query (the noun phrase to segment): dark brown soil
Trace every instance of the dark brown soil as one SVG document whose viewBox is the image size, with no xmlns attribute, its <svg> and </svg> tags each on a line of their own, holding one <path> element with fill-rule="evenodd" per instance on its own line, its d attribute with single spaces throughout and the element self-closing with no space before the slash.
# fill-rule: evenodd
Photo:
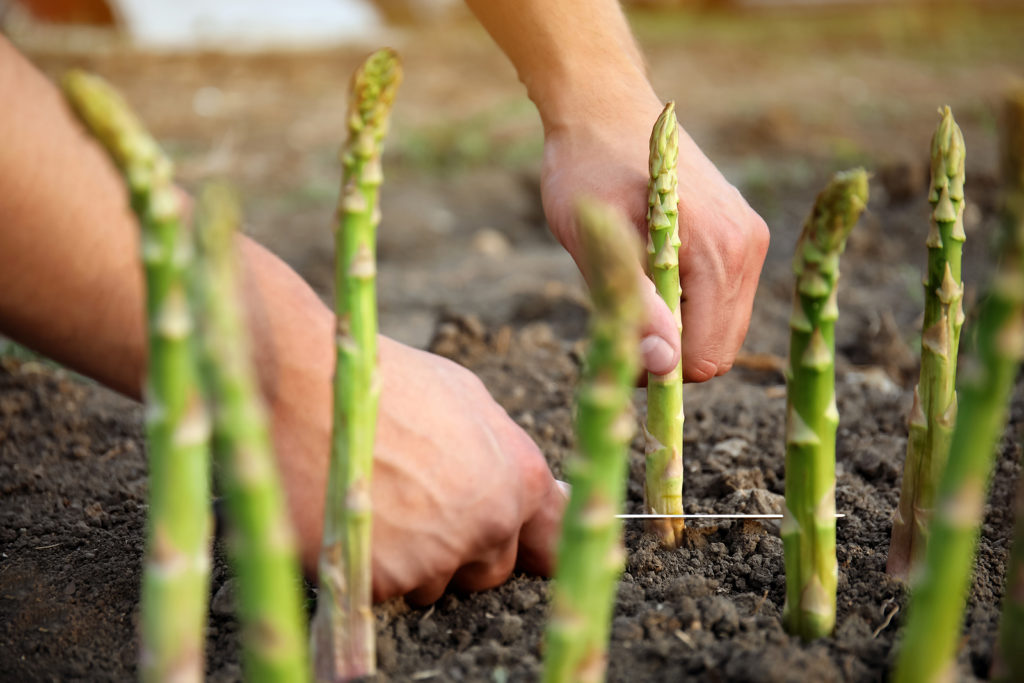
<svg viewBox="0 0 1024 683">
<path fill-rule="evenodd" d="M 693 524 L 685 548 L 668 553 L 627 525 L 628 558 L 612 630 L 610 681 L 885 680 L 892 663 L 907 592 L 883 573 L 906 438 L 904 418 L 916 369 L 926 211 L 923 162 L 937 104 L 952 103 L 967 136 L 969 189 L 965 275 L 970 303 L 990 269 L 988 250 L 997 199 L 992 107 L 1006 75 L 1024 69 L 1024 48 L 1011 27 L 1022 15 L 959 15 L 952 36 L 936 14 L 830 15 L 804 34 L 778 17 L 637 18 L 658 91 L 679 98 L 687 126 L 771 225 L 772 241 L 742 361 L 728 376 L 686 390 L 686 508 L 693 512 L 777 511 L 783 489 L 783 380 L 776 367 L 786 353 L 791 286 L 789 260 L 803 216 L 829 171 L 858 162 L 875 171 L 871 204 L 844 257 L 838 334 L 839 474 L 839 619 L 835 636 L 805 645 L 785 634 L 779 623 L 784 581 L 779 530 L 771 523 Z M 544 229 L 537 194 L 538 129 L 512 73 L 476 28 L 456 27 L 441 41 L 401 39 L 409 71 L 398 112 L 384 198 L 381 244 L 381 318 L 385 333 L 454 358 L 478 373 L 501 404 L 539 443 L 557 475 L 572 448 L 571 407 L 587 301 L 575 269 Z M 140 407 L 40 359 L 0 358 L 0 680 L 127 680 L 135 675 L 138 588 L 147 492 Z M 86 57 L 38 54 L 39 65 L 51 72 L 82 62 L 115 80 L 178 158 L 187 183 L 221 173 L 236 180 L 246 200 L 250 232 L 287 260 L 325 297 L 329 295 L 330 231 L 345 76 L 362 49 L 317 55 L 176 58 L 100 52 Z M 386 680 L 530 681 L 538 677 L 549 582 L 519 575 L 501 588 L 474 595 L 447 595 L 432 608 L 414 610 L 398 600 L 378 608 L 380 667 Z M 992 656 L 1024 429 L 1024 382 L 1019 382 L 994 478 L 960 657 L 960 678 L 986 678 Z M 208 674 L 215 682 L 239 679 L 231 577 L 218 551 L 212 579 Z M 634 442 L 629 507 L 639 507 L 641 455 Z"/>
</svg>

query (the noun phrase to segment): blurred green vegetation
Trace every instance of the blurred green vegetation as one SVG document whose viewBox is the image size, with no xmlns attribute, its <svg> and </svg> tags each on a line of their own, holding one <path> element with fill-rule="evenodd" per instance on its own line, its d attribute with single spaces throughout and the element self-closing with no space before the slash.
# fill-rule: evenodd
<svg viewBox="0 0 1024 683">
<path fill-rule="evenodd" d="M 784 8 L 738 11 L 636 10 L 630 11 L 630 20 L 641 43 L 648 47 L 668 46 L 681 43 L 693 48 L 704 44 L 713 49 L 733 48 L 754 52 L 767 59 L 787 56 L 801 58 L 808 54 L 834 54 L 844 52 L 883 51 L 890 55 L 927 59 L 955 60 L 965 66 L 972 61 L 1024 55 L 1021 27 L 1024 20 L 1024 4 L 993 6 L 964 0 L 944 3 L 909 2 L 881 5 L 854 5 L 832 7 Z"/>
<path fill-rule="evenodd" d="M 472 116 L 416 127 L 407 127 L 396 131 L 385 152 L 395 162 L 415 168 L 435 172 L 456 173 L 475 166 L 492 164 L 512 169 L 520 168 L 538 162 L 543 152 L 543 141 L 536 113 L 531 103 L 524 96 L 503 100 Z"/>
</svg>

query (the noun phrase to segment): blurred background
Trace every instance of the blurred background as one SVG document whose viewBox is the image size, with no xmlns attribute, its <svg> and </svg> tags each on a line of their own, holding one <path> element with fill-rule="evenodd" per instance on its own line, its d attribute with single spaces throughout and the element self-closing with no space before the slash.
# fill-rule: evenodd
<svg viewBox="0 0 1024 683">
<path fill-rule="evenodd" d="M 242 190 L 248 231 L 295 267 L 326 298 L 330 296 L 332 257 L 331 221 L 340 173 L 336 153 L 344 132 L 345 87 L 351 70 L 370 49 L 387 43 L 402 52 L 406 70 L 385 158 L 380 290 L 383 331 L 408 343 L 424 347 L 444 310 L 478 315 L 488 324 L 520 324 L 577 310 L 584 297 L 575 268 L 547 233 L 539 200 L 539 172 L 543 143 L 538 118 L 509 64 L 459 0 L 175 0 L 0 0 L 0 20 L 5 34 L 51 76 L 73 65 L 95 70 L 118 85 L 178 162 L 180 178 L 188 188 L 211 176 L 227 177 Z M 1024 2 L 853 2 L 846 0 L 645 0 L 626 3 L 629 19 L 648 59 L 652 81 L 663 99 L 675 99 L 683 125 L 768 222 L 774 237 L 746 350 L 784 355 L 790 283 L 788 261 L 803 217 L 829 173 L 861 163 L 874 173 L 871 210 L 850 246 L 862 258 L 851 278 L 840 335 L 853 362 L 885 364 L 898 381 L 914 363 L 913 345 L 922 300 L 919 281 L 924 252 L 928 144 L 940 105 L 951 104 L 968 140 L 968 236 L 987 236 L 997 199 L 997 107 L 1001 93 L 1024 69 Z M 986 238 L 969 242 L 966 269 L 982 274 L 987 257 Z"/>
</svg>

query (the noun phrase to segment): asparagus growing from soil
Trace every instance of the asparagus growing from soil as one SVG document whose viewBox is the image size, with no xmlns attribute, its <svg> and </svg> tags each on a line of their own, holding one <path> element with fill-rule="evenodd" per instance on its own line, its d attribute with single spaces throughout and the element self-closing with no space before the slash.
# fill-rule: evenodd
<svg viewBox="0 0 1024 683">
<path fill-rule="evenodd" d="M 925 281 L 925 308 L 921 352 L 921 369 L 909 422 L 909 433 L 900 500 L 893 529 L 887 564 L 887 573 L 906 580 L 910 571 L 920 563 L 927 543 L 929 520 L 933 513 L 936 489 L 946 462 L 957 412 L 956 373 L 960 334 L 964 318 L 962 303 L 961 258 L 965 235 L 963 227 L 965 164 L 965 148 L 962 134 L 948 106 L 940 111 L 941 121 L 932 140 L 930 201 L 932 206 L 931 227 L 926 242 L 928 249 L 928 271 Z"/>
<path fill-rule="evenodd" d="M 315 672 L 319 680 L 339 680 L 372 674 L 375 670 L 375 626 L 371 603 L 371 479 L 379 388 L 377 364 L 376 231 L 379 220 L 379 188 L 382 181 L 381 146 L 387 130 L 390 111 L 402 73 L 397 53 L 384 48 L 371 54 L 352 76 L 347 117 L 348 138 L 341 151 L 343 175 L 335 235 L 336 251 L 335 260 L 336 364 L 334 384 L 334 417 L 326 509 L 319 567 L 320 592 L 311 637 Z"/>
<path fill-rule="evenodd" d="M 648 229 L 648 266 L 658 293 L 674 315 L 678 332 L 682 334 L 678 253 L 680 247 L 677 190 L 678 128 L 673 102 L 668 102 L 655 125 L 650 140 L 649 170 Z M 683 396 L 682 361 L 666 375 L 648 374 L 646 442 L 645 493 L 647 511 L 656 514 L 677 515 L 683 513 L 682 496 L 683 474 L 682 450 L 683 446 Z M 649 520 L 648 526 L 661 540 L 666 547 L 676 547 L 682 538 L 684 523 L 682 519 Z"/>
<path fill-rule="evenodd" d="M 791 334 L 786 421 L 785 505 L 781 534 L 784 545 L 786 597 L 783 617 L 787 630 L 807 640 L 831 634 L 835 621 L 837 577 L 835 506 L 835 442 L 839 418 L 835 399 L 834 376 L 834 330 L 838 317 L 837 290 L 840 254 L 868 199 L 867 173 L 861 168 L 837 174 L 817 198 L 797 245 L 793 266 L 796 279 L 793 312 L 790 321 Z"/>
<path fill-rule="evenodd" d="M 236 196 L 223 185 L 210 185 L 202 191 L 197 210 L 198 281 L 196 289 L 197 315 L 212 416 L 214 455 L 229 515 L 231 555 L 238 579 L 238 607 L 242 630 L 243 661 L 247 680 L 266 682 L 307 681 L 309 674 L 298 556 L 274 462 L 265 410 L 250 359 L 250 350 L 243 317 L 239 267 L 235 252 L 235 232 L 240 220 Z"/>
<path fill-rule="evenodd" d="M 981 304 L 976 333 L 976 351 L 965 366 L 959 410 L 946 467 L 940 481 L 923 570 L 912 589 L 905 634 L 898 661 L 895 680 L 901 683 L 951 680 L 976 551 L 978 535 L 997 443 L 1005 425 L 1009 401 L 1020 360 L 1024 352 L 1024 92 L 1018 92 L 1008 100 L 1004 166 L 1006 189 L 1003 223 L 998 253 L 1001 258 L 987 297 Z"/>
<path fill-rule="evenodd" d="M 635 428 L 630 399 L 638 365 L 637 341 L 641 316 L 640 292 L 634 270 L 637 250 L 630 242 L 629 231 L 624 219 L 604 205 L 582 201 L 577 212 L 585 251 L 585 265 L 594 305 L 590 326 L 590 345 L 577 396 L 577 455 L 568 472 L 572 490 L 562 527 L 552 605 L 552 616 L 547 628 L 544 679 L 548 683 L 602 681 L 607 666 L 606 649 L 617 580 L 625 559 L 621 543 L 621 521 L 615 517 L 624 499 L 629 443 Z"/>
<path fill-rule="evenodd" d="M 200 391 L 197 363 L 192 344 L 193 323 L 188 298 L 188 272 L 192 265 L 191 241 L 182 224 L 182 201 L 173 184 L 171 163 L 120 96 L 101 78 L 74 70 L 63 78 L 63 90 L 75 112 L 108 152 L 127 180 L 132 206 L 141 226 L 141 258 L 145 273 L 148 332 L 148 371 L 144 389 L 149 482 L 149 509 L 141 598 L 141 678 L 150 681 L 201 681 L 204 673 L 204 643 L 210 560 L 209 422 Z"/>
</svg>

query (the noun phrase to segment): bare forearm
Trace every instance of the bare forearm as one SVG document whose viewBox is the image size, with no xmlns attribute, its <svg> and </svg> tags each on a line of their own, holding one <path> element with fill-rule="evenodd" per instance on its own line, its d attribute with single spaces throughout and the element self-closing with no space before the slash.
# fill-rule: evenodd
<svg viewBox="0 0 1024 683">
<path fill-rule="evenodd" d="M 537 106 L 547 132 L 559 127 L 573 125 L 584 117 L 613 116 L 631 103 L 654 98 L 646 77 L 642 56 L 633 39 L 618 2 L 612 0 L 466 0 L 467 4 L 513 63 L 532 100 Z"/>
<path fill-rule="evenodd" d="M 65 106 L 57 89 L 8 43 L 0 37 L 0 91 L 9 94 L 6 106 L 0 108 L 0 126 L 6 140 L 0 147 L 0 332 L 129 396 L 139 397 L 145 362 L 142 274 L 138 254 L 138 228 L 128 206 L 125 186 L 100 147 L 90 139 Z M 282 262 L 249 239 L 240 240 L 247 277 L 246 306 L 256 341 L 254 345 L 264 390 L 272 400 L 278 389 L 280 349 L 301 339 L 291 321 L 303 315 L 302 326 L 323 328 L 323 357 L 329 357 L 330 314 L 300 278 Z"/>
</svg>

